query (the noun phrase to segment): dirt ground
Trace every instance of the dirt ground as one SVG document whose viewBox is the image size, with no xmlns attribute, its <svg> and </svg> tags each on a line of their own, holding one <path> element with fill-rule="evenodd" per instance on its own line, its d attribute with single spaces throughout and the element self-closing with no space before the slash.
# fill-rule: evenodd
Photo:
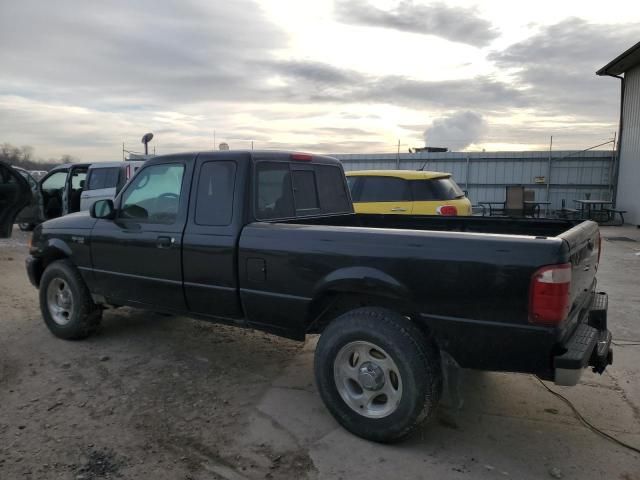
<svg viewBox="0 0 640 480">
<path fill-rule="evenodd" d="M 238 437 L 246 426 L 247 412 L 301 348 L 301 344 L 252 331 L 126 309 L 106 312 L 99 333 L 84 341 L 70 342 L 57 339 L 47 331 L 40 317 L 36 291 L 29 283 L 25 273 L 26 235 L 16 230 L 12 239 L 0 243 L 0 479 L 20 478 L 51 479 L 137 478 L 174 479 L 224 478 L 228 467 L 250 478 L 304 478 L 312 467 L 309 457 L 299 451 L 271 452 L 266 444 L 238 447 Z"/>
<path fill-rule="evenodd" d="M 569 407 L 551 394 L 532 376 L 494 373 L 463 372 L 463 408 L 441 408 L 434 419 L 404 443 L 390 446 L 371 444 L 342 430 L 323 407 L 312 381 L 313 339 L 305 345 L 252 331 L 126 309 L 106 312 L 99 334 L 78 343 L 53 338 L 40 318 L 36 291 L 28 282 L 24 269 L 27 235 L 15 230 L 13 239 L 0 242 L 0 480 L 26 479 L 99 479 L 106 478 L 176 480 L 309 479 L 538 479 L 543 478 L 640 480 L 640 456 L 588 430 Z M 613 364 L 602 377 L 586 371 L 579 386 L 568 388 L 547 385 L 569 398 L 580 412 L 605 433 L 640 447 L 640 346 L 640 229 L 604 228 L 605 246 L 598 285 L 610 294 L 609 324 L 616 341 Z"/>
</svg>

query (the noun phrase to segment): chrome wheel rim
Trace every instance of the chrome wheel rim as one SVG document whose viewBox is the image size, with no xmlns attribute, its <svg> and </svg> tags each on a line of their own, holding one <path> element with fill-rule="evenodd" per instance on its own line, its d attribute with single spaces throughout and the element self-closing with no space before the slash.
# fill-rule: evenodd
<svg viewBox="0 0 640 480">
<path fill-rule="evenodd" d="M 343 346 L 338 353 L 334 362 L 334 379 L 339 394 L 346 404 L 357 413 L 368 418 L 382 418 L 391 414 L 397 409 L 402 397 L 402 380 L 399 369 L 394 361 L 386 351 L 375 344 L 365 341 L 354 341 Z"/>
<path fill-rule="evenodd" d="M 73 295 L 68 283 L 63 278 L 54 278 L 49 284 L 47 288 L 47 306 L 50 314 L 56 324 L 63 326 L 70 322 L 73 308 Z"/>
</svg>

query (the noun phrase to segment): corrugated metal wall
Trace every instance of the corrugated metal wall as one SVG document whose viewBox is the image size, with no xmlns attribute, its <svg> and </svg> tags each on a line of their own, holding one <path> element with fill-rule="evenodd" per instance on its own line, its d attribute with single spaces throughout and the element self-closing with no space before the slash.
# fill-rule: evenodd
<svg viewBox="0 0 640 480">
<path fill-rule="evenodd" d="M 630 223 L 640 225 L 640 65 L 625 73 L 625 85 L 623 115 L 623 129 L 620 150 L 620 165 L 618 179 L 617 202 L 617 208 L 628 211 L 625 219 Z"/>
<path fill-rule="evenodd" d="M 568 208 L 575 208 L 574 199 L 584 199 L 588 193 L 592 199 L 610 199 L 612 188 L 612 151 L 597 150 L 585 152 L 567 151 L 552 151 L 550 179 L 549 178 L 549 152 L 493 152 L 402 153 L 398 156 L 394 154 L 339 154 L 331 155 L 341 160 L 346 170 L 381 169 L 418 169 L 425 163 L 425 170 L 441 171 L 452 173 L 457 183 L 469 192 L 469 196 L 473 204 L 483 201 L 505 201 L 505 186 L 510 185 L 522 185 L 534 190 L 536 200 L 552 202 L 551 209 L 560 209 L 563 198 Z"/>
</svg>

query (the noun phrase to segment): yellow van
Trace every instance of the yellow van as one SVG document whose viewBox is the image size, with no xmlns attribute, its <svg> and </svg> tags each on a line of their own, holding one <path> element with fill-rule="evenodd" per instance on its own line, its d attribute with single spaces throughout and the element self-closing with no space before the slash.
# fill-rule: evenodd
<svg viewBox="0 0 640 480">
<path fill-rule="evenodd" d="M 469 216 L 472 212 L 471 203 L 453 179 L 450 173 L 427 171 L 397 170 L 363 170 L 346 172 L 347 180 L 356 213 L 384 214 L 427 215 L 460 216 Z"/>
</svg>

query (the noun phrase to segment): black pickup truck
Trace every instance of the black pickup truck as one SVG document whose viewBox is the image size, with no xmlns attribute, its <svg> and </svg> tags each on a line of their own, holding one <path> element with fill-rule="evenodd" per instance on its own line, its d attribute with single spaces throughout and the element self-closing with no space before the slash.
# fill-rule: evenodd
<svg viewBox="0 0 640 480">
<path fill-rule="evenodd" d="M 308 333 L 321 333 L 314 358 L 317 387 L 328 409 L 345 428 L 360 436 L 380 442 L 401 439 L 433 412 L 441 396 L 444 357 L 464 368 L 531 373 L 563 385 L 574 385 L 585 366 L 601 373 L 611 361 L 610 334 L 607 329 L 607 294 L 596 291 L 596 274 L 600 252 L 600 238 L 597 223 L 560 220 L 469 217 L 430 217 L 354 215 L 341 164 L 333 158 L 299 153 L 252 151 L 229 151 L 171 155 L 149 159 L 114 200 L 98 200 L 89 213 L 81 212 L 45 222 L 35 229 L 26 268 L 31 281 L 39 290 L 40 306 L 46 325 L 58 337 L 70 339 L 84 338 L 98 327 L 102 310 L 125 305 L 249 327 L 300 340 Z"/>
</svg>

